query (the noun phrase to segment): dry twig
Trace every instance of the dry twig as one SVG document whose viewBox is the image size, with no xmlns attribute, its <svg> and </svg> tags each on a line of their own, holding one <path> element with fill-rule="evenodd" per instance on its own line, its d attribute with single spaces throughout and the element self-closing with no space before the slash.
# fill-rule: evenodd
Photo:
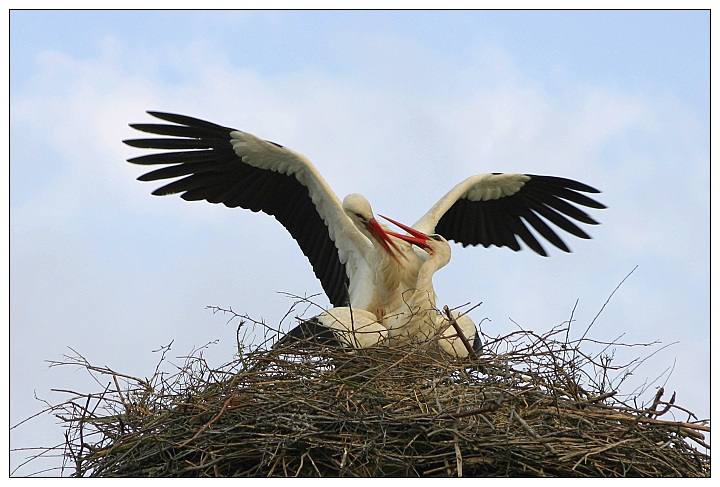
<svg viewBox="0 0 720 487">
<path fill-rule="evenodd" d="M 421 348 L 352 350 L 292 348 L 274 350 L 270 361 L 265 347 L 241 351 L 236 361 L 212 370 L 200 355 L 190 355 L 173 376 L 161 372 L 160 364 L 151 379 L 140 379 L 90 364 L 79 355 L 59 364 L 83 365 L 103 385 L 101 393 L 67 392 L 74 397 L 50 409 L 66 426 L 66 443 L 58 447 L 72 466 L 73 476 L 128 477 L 325 476 L 538 476 L 618 477 L 709 476 L 710 464 L 703 433 L 711 429 L 675 403 L 677 398 L 662 401 L 663 389 L 642 408 L 631 406 L 639 398 L 624 396 L 606 380 L 609 370 L 622 372 L 624 365 L 614 364 L 583 348 L 623 346 L 583 338 L 573 341 L 564 327 L 541 334 L 524 330 L 486 340 L 477 360 L 457 361 Z"/>
</svg>

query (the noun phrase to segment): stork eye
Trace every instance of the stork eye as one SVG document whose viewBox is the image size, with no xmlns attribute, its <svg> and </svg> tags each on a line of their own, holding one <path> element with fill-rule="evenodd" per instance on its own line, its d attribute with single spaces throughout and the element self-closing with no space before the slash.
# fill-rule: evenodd
<svg viewBox="0 0 720 487">
<path fill-rule="evenodd" d="M 442 237 L 441 236 L 437 234 L 432 234 L 434 235 L 430 235 L 430 238 L 437 241 L 442 241 Z"/>
</svg>

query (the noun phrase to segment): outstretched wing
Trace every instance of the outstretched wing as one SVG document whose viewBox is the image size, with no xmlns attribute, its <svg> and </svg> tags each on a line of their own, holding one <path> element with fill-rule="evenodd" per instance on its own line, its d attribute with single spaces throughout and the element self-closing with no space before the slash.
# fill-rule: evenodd
<svg viewBox="0 0 720 487">
<path fill-rule="evenodd" d="M 533 228 L 538 234 L 558 248 L 566 252 L 570 250 L 549 223 L 575 236 L 585 239 L 591 238 L 572 220 L 593 226 L 598 223 L 576 205 L 603 210 L 604 205 L 582 193 L 599 193 L 599 191 L 583 183 L 569 179 L 551 176 L 494 173 L 474 176 L 458 184 L 442 198 L 413 226 L 424 233 L 438 233 L 465 246 L 474 245 L 508 247 L 515 251 L 521 250 L 517 236 L 529 247 L 542 256 L 548 256 L 545 250 L 529 228 Z"/>
<path fill-rule="evenodd" d="M 189 201 L 202 200 L 266 213 L 275 217 L 290 233 L 309 260 L 317 277 L 333 306 L 345 306 L 348 300 L 348 262 L 351 268 L 369 242 L 357 229 L 344 212 L 340 201 L 308 159 L 302 155 L 280 145 L 260 139 L 250 134 L 187 116 L 152 111 L 148 114 L 171 124 L 130 124 L 136 130 L 166 137 L 126 140 L 126 144 L 139 148 L 160 149 L 168 151 L 128 159 L 133 164 L 164 166 L 138 177 L 142 181 L 150 181 L 180 178 L 155 190 L 154 195 L 181 193 L 182 198 Z"/>
</svg>

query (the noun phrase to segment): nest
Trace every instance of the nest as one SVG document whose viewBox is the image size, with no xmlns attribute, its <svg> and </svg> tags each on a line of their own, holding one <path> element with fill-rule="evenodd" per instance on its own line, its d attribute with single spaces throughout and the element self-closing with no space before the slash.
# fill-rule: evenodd
<svg viewBox="0 0 720 487">
<path fill-rule="evenodd" d="M 638 396 L 622 396 L 616 387 L 632 365 L 612 365 L 609 349 L 623 345 L 582 339 L 571 341 L 567 327 L 540 334 L 522 330 L 497 338 L 484 337 L 484 348 L 477 358 L 461 361 L 432 352 L 432 343 L 352 351 L 313 347 L 240 349 L 236 361 L 212 369 L 198 352 L 171 373 L 157 371 L 151 379 L 136 378 L 91 365 L 79 355 L 61 364 L 81 365 L 113 386 L 96 393 L 78 395 L 51 410 L 66 427 L 65 467 L 74 476 L 121 477 L 372 477 L 460 476 L 685 477 L 708 477 L 710 471 L 709 447 L 703 439 L 710 426 L 665 396 L 663 387 L 652 391 L 644 406 Z M 583 347 L 600 349 L 589 354 Z"/>
</svg>

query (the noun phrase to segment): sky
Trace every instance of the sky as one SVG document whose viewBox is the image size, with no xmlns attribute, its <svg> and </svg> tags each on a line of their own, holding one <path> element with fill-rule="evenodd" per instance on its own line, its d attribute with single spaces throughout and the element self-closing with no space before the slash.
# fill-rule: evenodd
<svg viewBox="0 0 720 487">
<path fill-rule="evenodd" d="M 212 366 L 230 363 L 237 351 L 237 321 L 207 308 L 216 305 L 287 330 L 301 311 L 308 317 L 329 304 L 305 257 L 281 224 L 265 214 L 149 194 L 161 184 L 135 181 L 146 170 L 125 160 L 150 152 L 125 146 L 121 140 L 142 136 L 127 124 L 153 121 L 146 109 L 181 113 L 240 129 L 291 148 L 309 157 L 340 198 L 355 191 L 366 195 L 377 212 L 411 224 L 455 184 L 472 175 L 493 172 L 516 172 L 570 177 L 598 188 L 606 210 L 588 210 L 601 225 L 585 228 L 592 240 L 561 236 L 574 252 L 566 254 L 548 244 L 546 259 L 530 251 L 452 246 L 453 259 L 434 279 L 439 305 L 481 304 L 470 313 L 486 335 L 501 336 L 521 328 L 543 333 L 572 319 L 571 336 L 579 338 L 592 323 L 588 338 L 634 344 L 658 342 L 652 347 L 613 347 L 617 364 L 646 358 L 620 388 L 626 395 L 643 389 L 646 401 L 662 386 L 700 419 L 710 418 L 710 27 L 708 11 L 13 11 L 10 15 L 10 264 L 9 421 L 12 426 L 69 396 L 58 389 L 97 393 L 104 387 L 79 366 L 48 367 L 77 352 L 93 364 L 138 377 L 152 376 L 164 345 L 173 364 L 199 348 Z M 59 467 L 58 457 L 23 464 L 34 448 L 63 444 L 63 429 L 58 419 L 43 413 L 10 431 L 10 469 L 17 476 Z M 318 306 L 289 311 L 298 299 L 292 296 L 310 296 Z M 253 340 L 251 327 L 243 339 Z"/>
</svg>

